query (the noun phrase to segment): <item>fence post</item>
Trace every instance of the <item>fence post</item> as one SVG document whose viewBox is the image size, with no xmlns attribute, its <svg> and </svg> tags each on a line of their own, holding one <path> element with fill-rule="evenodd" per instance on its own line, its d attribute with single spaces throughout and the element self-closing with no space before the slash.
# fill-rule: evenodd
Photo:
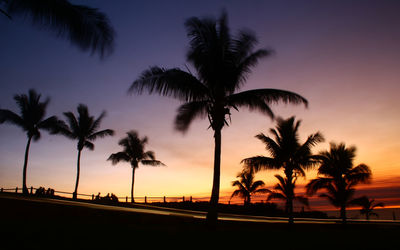
<svg viewBox="0 0 400 250">
<path fill-rule="evenodd" d="M 166 203 L 166 196 L 163 197 L 163 202 Z"/>
<path fill-rule="evenodd" d="M 190 203 L 192 203 L 192 196 L 190 196 Z"/>
<path fill-rule="evenodd" d="M 128 202 L 128 196 L 126 196 L 126 202 Z"/>
<path fill-rule="evenodd" d="M 31 186 L 30 190 L 30 194 L 33 194 L 33 187 Z"/>
<path fill-rule="evenodd" d="M 182 202 L 185 202 L 185 198 L 186 197 L 182 196 Z"/>
<path fill-rule="evenodd" d="M 3 192 L 3 188 L 1 188 L 1 194 Z"/>
<path fill-rule="evenodd" d="M 145 204 L 147 204 L 147 196 L 145 196 Z"/>
<path fill-rule="evenodd" d="M 92 200 L 94 200 L 94 194 L 92 194 Z"/>
<path fill-rule="evenodd" d="M 18 187 L 16 187 L 15 191 L 16 189 L 16 193 L 18 193 Z"/>
</svg>

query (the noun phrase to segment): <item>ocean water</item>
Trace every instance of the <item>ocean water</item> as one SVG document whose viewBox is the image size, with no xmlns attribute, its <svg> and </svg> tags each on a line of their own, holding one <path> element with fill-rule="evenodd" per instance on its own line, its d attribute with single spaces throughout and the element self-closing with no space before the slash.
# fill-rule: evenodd
<svg viewBox="0 0 400 250">
<path fill-rule="evenodd" d="M 400 221 L 400 208 L 379 208 L 373 210 L 373 212 L 377 213 L 379 217 L 373 216 L 375 215 L 370 216 L 370 220 L 393 220 Z M 365 219 L 365 215 L 360 215 L 360 210 L 356 209 L 348 209 L 347 212 L 347 217 L 353 219 Z M 328 214 L 328 216 L 330 216 L 339 217 L 340 215 L 339 208 L 338 210 L 322 211 Z"/>
</svg>

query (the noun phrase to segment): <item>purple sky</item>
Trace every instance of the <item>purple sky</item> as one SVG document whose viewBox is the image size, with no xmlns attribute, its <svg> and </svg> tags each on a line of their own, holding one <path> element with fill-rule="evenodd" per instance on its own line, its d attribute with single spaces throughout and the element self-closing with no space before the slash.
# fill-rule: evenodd
<svg viewBox="0 0 400 250">
<path fill-rule="evenodd" d="M 206 121 L 195 122 L 185 136 L 173 130 L 173 120 L 179 101 L 156 96 L 130 96 L 126 93 L 131 83 L 144 70 L 153 65 L 185 68 L 185 55 L 188 43 L 183 23 L 189 17 L 219 16 L 223 8 L 227 10 L 232 34 L 243 27 L 253 30 L 259 38 L 259 47 L 273 48 L 276 54 L 262 61 L 254 70 L 243 89 L 260 88 L 277 88 L 298 92 L 310 101 L 309 109 L 281 105 L 272 107 L 274 111 L 285 118 L 294 115 L 303 121 L 300 132 L 303 139 L 310 134 L 320 130 L 328 141 L 318 146 L 315 151 L 327 149 L 329 141 L 344 142 L 358 147 L 357 163 L 363 162 L 371 166 L 375 179 L 391 178 L 400 175 L 399 153 L 400 102 L 398 97 L 400 76 L 400 1 L 93 1 L 70 1 L 98 8 L 108 16 L 117 33 L 115 51 L 111 56 L 101 60 L 70 45 L 68 41 L 56 38 L 52 32 L 32 26 L 29 22 L 17 17 L 12 21 L 0 15 L 0 74 L 1 78 L 0 107 L 17 111 L 12 95 L 27 92 L 30 87 L 51 98 L 48 115 L 57 115 L 63 119 L 62 112 L 75 110 L 78 103 L 88 104 L 91 114 L 98 116 L 102 110 L 108 111 L 101 128 L 115 129 L 115 137 L 95 141 L 95 152 L 84 150 L 79 191 L 83 193 L 112 192 L 122 196 L 129 194 L 131 172 L 127 164 L 112 166 L 106 160 L 110 154 L 120 150 L 117 143 L 127 130 L 135 129 L 151 139 L 147 149 L 156 151 L 156 157 L 165 163 L 168 167 L 156 168 L 141 167 L 136 173 L 135 195 L 172 195 L 209 194 L 211 190 L 213 149 L 212 133 Z M 32 144 L 28 172 L 28 186 L 42 186 L 72 192 L 76 173 L 76 147 L 74 142 L 60 136 L 50 136 L 44 133 L 42 139 Z M 243 158 L 266 153 L 262 144 L 253 136 L 261 132 L 267 133 L 274 124 L 270 119 L 259 114 L 241 110 L 240 114 L 233 110 L 231 127 L 223 129 L 221 190 L 231 191 L 231 183 L 241 169 L 240 162 Z M 27 138 L 18 127 L 7 125 L 0 125 L 0 187 L 21 186 L 23 156 Z M 272 173 L 263 172 L 258 175 L 270 187 L 275 181 Z M 310 172 L 308 179 L 316 175 Z"/>
</svg>

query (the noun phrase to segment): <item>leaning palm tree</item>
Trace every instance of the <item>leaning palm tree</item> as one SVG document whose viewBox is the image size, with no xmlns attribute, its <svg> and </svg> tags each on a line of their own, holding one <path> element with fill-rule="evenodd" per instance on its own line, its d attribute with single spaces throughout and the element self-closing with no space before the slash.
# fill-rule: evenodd
<svg viewBox="0 0 400 250">
<path fill-rule="evenodd" d="M 37 93 L 34 89 L 30 89 L 28 95 L 23 94 L 13 96 L 19 108 L 20 116 L 12 111 L 5 109 L 0 109 L 0 123 L 6 122 L 17 126 L 21 128 L 26 132 L 28 139 L 26 147 L 23 168 L 23 180 L 22 185 L 24 194 L 29 194 L 26 183 L 28 159 L 31 140 L 38 141 L 41 136 L 40 130 L 47 130 L 52 134 L 57 133 L 60 123 L 56 116 L 45 118 L 46 110 L 50 100 L 48 97 L 44 102 L 40 102 L 41 95 Z"/>
<path fill-rule="evenodd" d="M 276 103 L 280 101 L 293 104 L 307 104 L 307 100 L 297 94 L 288 91 L 273 89 L 257 89 L 237 92 L 244 84 L 251 70 L 259 60 L 271 54 L 270 50 L 262 49 L 254 50 L 257 40 L 253 33 L 246 31 L 240 31 L 236 37 L 231 36 L 227 21 L 227 16 L 224 12 L 218 21 L 212 18 L 199 19 L 195 17 L 188 19 L 185 23 L 187 35 L 190 39 L 190 44 L 186 60 L 195 68 L 195 73 L 177 68 L 166 69 L 156 66 L 144 71 L 138 79 L 134 81 L 129 89 L 129 93 L 141 94 L 145 91 L 150 94 L 157 94 L 172 97 L 184 102 L 178 109 L 174 127 L 179 131 L 186 132 L 194 119 L 199 118 L 208 118 L 210 125 L 214 132 L 215 147 L 214 152 L 214 170 L 213 183 L 209 210 L 207 214 L 207 221 L 209 225 L 214 226 L 217 220 L 217 206 L 219 198 L 220 180 L 221 145 L 221 132 L 223 127 L 229 124 L 231 108 L 238 110 L 244 107 L 262 112 L 273 119 L 274 115 L 270 107 L 270 103 Z"/>
<path fill-rule="evenodd" d="M 360 213 L 366 216 L 366 220 L 369 220 L 370 216 L 375 215 L 373 216 L 379 217 L 377 213 L 373 212 L 375 208 L 380 207 L 384 207 L 384 203 L 380 202 L 379 203 L 375 202 L 375 199 L 370 199 L 366 196 L 363 196 L 352 200 L 352 204 L 361 206 Z"/>
<path fill-rule="evenodd" d="M 370 169 L 367 165 L 363 164 L 355 166 L 353 165 L 356 149 L 354 146 L 348 147 L 343 143 L 338 144 L 332 143 L 330 145 L 330 150 L 321 152 L 318 157 L 320 160 L 320 165 L 318 172 L 319 177 L 310 181 L 306 186 L 308 195 L 312 195 L 322 188 L 327 192 L 320 195 L 320 196 L 328 199 L 333 206 L 340 208 L 340 216 L 344 225 L 346 222 L 346 207 L 352 204 L 356 185 L 360 183 L 368 183 L 370 180 L 372 175 Z"/>
<path fill-rule="evenodd" d="M 148 141 L 148 137 L 139 138 L 138 133 L 134 131 L 127 132 L 127 136 L 121 139 L 118 144 L 123 147 L 123 151 L 118 152 L 110 155 L 110 156 L 107 160 L 112 161 L 113 166 L 121 161 L 130 163 L 132 168 L 131 198 L 131 202 L 134 203 L 134 187 L 135 171 L 139 166 L 139 162 L 143 165 L 152 166 L 157 166 L 164 165 L 162 162 L 155 159 L 155 155 L 153 151 L 145 151 L 145 146 Z"/>
<path fill-rule="evenodd" d="M 239 188 L 233 192 L 231 196 L 231 199 L 236 196 L 238 196 L 244 199 L 244 205 L 248 205 L 251 204 L 251 196 L 261 193 L 265 193 L 270 192 L 267 188 L 262 188 L 265 184 L 262 180 L 254 181 L 254 173 L 255 172 L 250 169 L 245 169 L 237 175 L 237 178 L 241 178 L 240 179 L 232 182 L 232 186 Z"/>
<path fill-rule="evenodd" d="M 274 190 L 276 191 L 271 191 L 267 199 L 268 201 L 272 199 L 279 199 L 284 201 L 285 203 L 285 210 L 288 214 L 291 212 L 289 211 L 293 209 L 293 201 L 297 201 L 308 207 L 309 207 L 308 198 L 298 195 L 295 194 L 294 191 L 297 179 L 297 177 L 295 177 L 291 179 L 286 178 L 279 175 L 275 175 L 279 182 L 275 185 Z M 291 211 L 292 214 L 294 212 L 292 211 Z"/>
<path fill-rule="evenodd" d="M 65 37 L 81 49 L 85 51 L 89 50 L 93 53 L 98 52 L 101 57 L 112 52 L 114 44 L 114 39 L 115 33 L 106 15 L 97 9 L 81 5 L 72 4 L 66 0 L 0 0 L 0 13 L 6 15 L 10 20 L 15 15 L 19 15 L 25 17 L 30 17 L 34 24 L 49 28 L 54 31 L 58 37 Z"/>
<path fill-rule="evenodd" d="M 79 182 L 80 172 L 80 164 L 81 152 L 83 148 L 87 148 L 94 151 L 94 146 L 93 141 L 98 138 L 102 138 L 108 136 L 112 136 L 115 131 L 108 129 L 98 131 L 101 121 L 105 116 L 105 112 L 104 110 L 96 120 L 94 116 L 89 115 L 88 107 L 83 104 L 79 104 L 77 108 L 78 116 L 77 118 L 72 112 L 65 112 L 64 115 L 67 119 L 68 125 L 63 126 L 61 129 L 61 133 L 67 137 L 74 140 L 78 140 L 77 147 L 78 152 L 77 163 L 77 174 L 75 188 L 73 194 L 73 199 L 77 199 L 77 195 Z"/>
<path fill-rule="evenodd" d="M 256 138 L 262 141 L 265 145 L 270 156 L 256 156 L 248 158 L 242 160 L 246 167 L 252 168 L 257 171 L 283 168 L 287 183 L 292 184 L 294 183 L 297 176 L 305 177 L 305 171 L 316 165 L 318 162 L 312 153 L 311 148 L 324 140 L 323 136 L 318 132 L 308 136 L 307 140 L 302 145 L 299 140 L 298 129 L 301 123 L 300 120 L 295 123 L 295 117 L 290 118 L 285 120 L 281 118 L 277 118 L 277 124 L 276 129 L 270 129 L 270 133 L 274 136 L 272 138 L 261 133 L 255 136 Z M 294 191 L 295 185 L 287 185 L 284 187 L 291 190 L 286 191 L 287 197 L 287 208 L 289 219 L 289 223 L 293 224 L 293 199 L 296 197 Z"/>
</svg>

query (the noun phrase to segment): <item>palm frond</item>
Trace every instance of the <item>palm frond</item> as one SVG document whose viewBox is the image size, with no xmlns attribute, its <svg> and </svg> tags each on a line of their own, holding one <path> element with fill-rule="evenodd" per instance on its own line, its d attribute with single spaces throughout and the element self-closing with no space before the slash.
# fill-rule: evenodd
<svg viewBox="0 0 400 250">
<path fill-rule="evenodd" d="M 370 168 L 366 165 L 365 164 L 361 164 L 349 170 L 345 178 L 353 185 L 360 183 L 369 183 L 371 179 L 372 175 Z"/>
<path fill-rule="evenodd" d="M 262 133 L 261 133 L 254 136 L 258 139 L 265 145 L 267 151 L 277 160 L 278 157 L 280 153 L 281 149 L 279 145 L 280 142 L 280 138 L 277 138 L 277 141 L 275 141 L 271 138 L 267 136 L 266 136 Z M 279 167 L 281 167 L 280 165 Z"/>
<path fill-rule="evenodd" d="M 274 199 L 287 200 L 287 198 L 284 194 L 276 192 L 271 192 L 268 196 L 267 201 L 271 201 L 269 200 Z"/>
<path fill-rule="evenodd" d="M 113 51 L 115 33 L 106 15 L 96 9 L 81 5 L 74 5 L 65 0 L 13 0 L 9 2 L 8 11 L 11 14 L 19 14 L 31 17 L 33 23 L 42 26 L 47 27 L 54 31 L 58 37 L 66 37 L 73 44 L 77 46 L 84 51 L 91 50 L 92 54 L 98 52 L 102 58 Z"/>
<path fill-rule="evenodd" d="M 257 95 L 256 94 L 255 96 L 253 92 L 243 91 L 245 92 L 236 93 L 231 95 L 227 97 L 227 101 L 228 105 L 229 105 L 235 108 L 235 109 L 243 107 L 247 108 L 251 111 L 257 111 L 261 113 L 266 115 L 272 119 L 274 118 L 274 114 L 273 112 L 267 103 L 261 98 Z"/>
<path fill-rule="evenodd" d="M 9 110 L 5 109 L 0 109 L 0 124 L 3 123 L 8 123 L 19 126 L 20 127 L 24 129 L 24 122 L 22 118 L 17 114 Z"/>
<path fill-rule="evenodd" d="M 128 91 L 131 94 L 141 94 L 146 91 L 150 94 L 157 94 L 164 96 L 172 97 L 184 101 L 195 101 L 202 100 L 208 96 L 208 90 L 196 77 L 191 74 L 177 68 L 171 69 L 166 69 L 155 66 L 147 70 L 143 71 L 139 78 L 133 82 Z"/>
<path fill-rule="evenodd" d="M 90 133 L 94 133 L 92 132 L 97 131 L 100 126 L 101 122 L 104 118 L 106 115 L 106 111 L 102 111 L 102 112 L 99 117 L 95 120 L 94 121 L 91 126 L 89 134 Z"/>
<path fill-rule="evenodd" d="M 124 152 L 116 152 L 118 153 L 111 154 L 107 160 L 111 161 L 113 165 L 115 165 L 121 161 L 130 162 L 131 158 Z"/>
<path fill-rule="evenodd" d="M 55 116 L 52 116 L 38 123 L 38 128 L 47 130 L 51 133 L 49 134 L 56 134 L 60 132 L 65 128 L 66 124 Z"/>
<path fill-rule="evenodd" d="M 332 180 L 331 178 L 327 178 L 319 177 L 315 179 L 313 179 L 306 185 L 307 195 L 312 195 L 316 193 L 319 190 L 326 187 L 331 184 Z"/>
<path fill-rule="evenodd" d="M 241 163 L 245 164 L 245 166 L 253 169 L 257 172 L 263 169 L 279 169 L 281 166 L 277 164 L 276 160 L 272 158 L 263 156 L 256 156 L 254 157 L 246 158 L 241 161 Z"/>
<path fill-rule="evenodd" d="M 182 132 L 186 132 L 188 129 L 191 123 L 194 119 L 198 117 L 202 119 L 206 118 L 208 113 L 208 102 L 206 101 L 194 101 L 192 102 L 184 103 L 178 108 L 176 117 L 175 118 L 175 129 Z"/>
<path fill-rule="evenodd" d="M 144 153 L 144 157 L 142 158 L 146 159 L 155 160 L 155 155 L 154 151 L 148 151 Z"/>
<path fill-rule="evenodd" d="M 67 118 L 68 126 L 62 130 L 62 133 L 68 137 L 68 138 L 75 139 L 80 132 L 80 130 L 78 122 L 75 116 L 72 112 L 64 112 L 64 116 Z"/>
<path fill-rule="evenodd" d="M 160 161 L 156 160 L 142 160 L 140 161 L 143 165 L 150 166 L 165 166 L 165 164 Z"/>
<path fill-rule="evenodd" d="M 85 141 L 84 143 L 84 147 L 88 148 L 90 150 L 94 150 L 94 144 L 93 143 L 89 141 Z"/>
<path fill-rule="evenodd" d="M 266 104 L 275 104 L 280 102 L 293 104 L 297 105 L 300 104 L 304 104 L 307 108 L 308 102 L 304 97 L 303 97 L 293 92 L 283 90 L 275 89 L 252 89 L 254 90 L 250 90 L 244 91 L 236 94 L 230 95 L 232 96 L 239 95 L 240 99 L 244 100 L 248 100 L 251 98 L 256 98 L 261 100 Z"/>
<path fill-rule="evenodd" d="M 97 139 L 98 138 L 103 138 L 107 136 L 112 136 L 114 135 L 114 131 L 110 129 L 106 129 L 104 130 L 98 131 L 88 136 L 87 139 L 92 141 Z"/>
</svg>

